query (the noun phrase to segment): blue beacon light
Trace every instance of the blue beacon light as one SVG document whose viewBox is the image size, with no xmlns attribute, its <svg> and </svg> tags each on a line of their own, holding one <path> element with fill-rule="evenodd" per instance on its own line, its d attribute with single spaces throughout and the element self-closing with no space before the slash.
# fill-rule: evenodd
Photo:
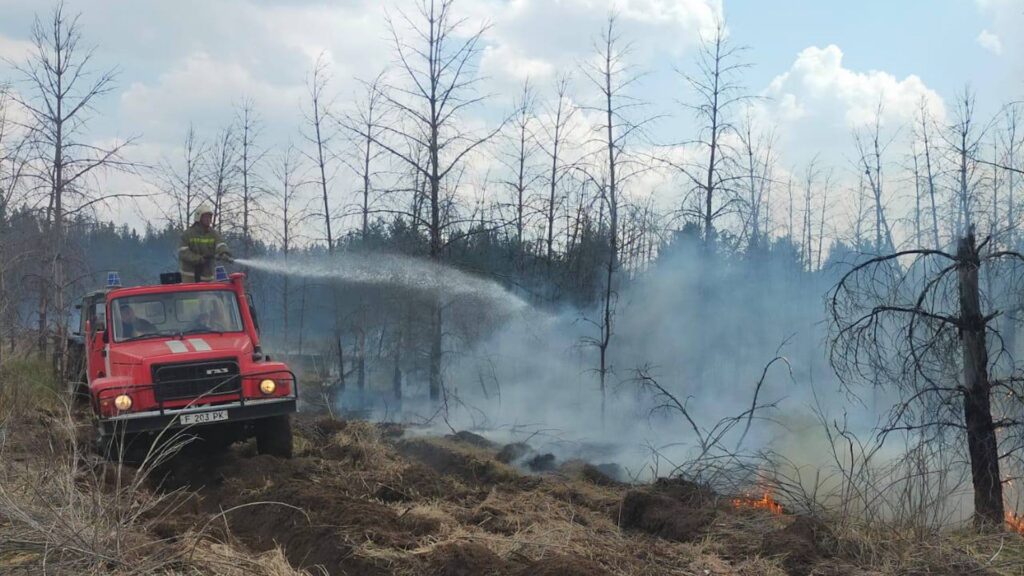
<svg viewBox="0 0 1024 576">
<path fill-rule="evenodd" d="M 122 286 L 120 278 L 119 273 L 115 271 L 110 271 L 107 275 L 107 287 L 110 288 L 120 287 Z"/>
<path fill-rule="evenodd" d="M 224 266 L 216 266 L 215 271 L 215 281 L 225 281 L 229 279 Z"/>
</svg>

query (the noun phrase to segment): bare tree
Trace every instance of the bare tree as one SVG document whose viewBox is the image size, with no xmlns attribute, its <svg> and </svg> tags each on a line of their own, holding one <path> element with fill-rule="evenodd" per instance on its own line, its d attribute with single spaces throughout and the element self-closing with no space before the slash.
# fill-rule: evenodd
<svg viewBox="0 0 1024 576">
<path fill-rule="evenodd" d="M 360 239 L 365 247 L 369 232 L 370 216 L 381 197 L 389 191 L 382 187 L 378 188 L 377 181 L 380 175 L 379 161 L 388 153 L 373 141 L 381 137 L 384 124 L 388 122 L 382 88 L 384 75 L 381 73 L 365 86 L 365 93 L 361 100 L 356 103 L 354 112 L 341 120 L 342 124 L 352 137 L 352 154 L 342 156 L 342 160 L 356 176 L 360 185 L 357 213 L 360 221 Z M 356 316 L 355 330 L 357 338 L 355 359 L 358 389 L 362 391 L 366 386 L 366 354 L 367 312 L 365 301 L 361 301 Z"/>
<path fill-rule="evenodd" d="M 465 31 L 466 19 L 456 17 L 453 12 L 454 0 L 419 0 L 413 10 L 389 13 L 387 19 L 395 55 L 398 81 L 383 87 L 384 98 L 395 115 L 397 121 L 384 127 L 380 135 L 363 134 L 410 168 L 424 188 L 427 216 L 416 218 L 428 231 L 430 259 L 439 263 L 443 258 L 446 231 L 452 226 L 451 203 L 446 203 L 445 186 L 452 193 L 468 156 L 497 133 L 501 127 L 482 134 L 468 129 L 460 119 L 469 108 L 485 100 L 476 90 L 480 79 L 473 73 L 482 48 L 481 40 L 488 26 Z M 439 402 L 442 394 L 443 307 L 438 295 L 431 304 L 429 392 L 432 401 Z"/>
<path fill-rule="evenodd" d="M 243 257 L 247 258 L 251 256 L 253 241 L 253 227 L 255 220 L 254 216 L 259 211 L 261 198 L 264 188 L 258 167 L 267 152 L 258 146 L 257 142 L 262 129 L 261 123 L 255 108 L 255 102 L 250 98 L 245 98 L 236 110 L 236 132 L 238 136 L 238 174 L 241 179 L 240 196 L 242 251 Z"/>
<path fill-rule="evenodd" d="M 952 449 L 965 449 L 974 488 L 975 523 L 981 527 L 1000 527 L 1004 517 L 1000 461 L 1015 457 L 1023 447 L 1019 411 L 1023 380 L 1018 373 L 999 380 L 990 376 L 998 358 L 1001 339 L 994 321 L 1001 312 L 982 308 L 994 300 L 979 283 L 979 271 L 993 272 L 1003 262 L 1021 260 L 1021 254 L 994 249 L 989 238 L 978 244 L 971 229 L 959 242 L 956 254 L 924 248 L 891 253 L 866 260 L 845 274 L 830 294 L 831 338 L 831 362 L 845 385 L 860 384 L 890 388 L 899 397 L 880 433 L 904 432 L 918 435 L 934 444 L 948 441 Z"/>
<path fill-rule="evenodd" d="M 323 53 L 318 56 L 308 82 L 308 108 L 305 114 L 305 128 L 302 135 L 313 150 L 306 154 L 313 164 L 316 172 L 315 179 L 323 211 L 318 215 L 323 219 L 327 252 L 333 257 L 336 250 L 336 240 L 333 227 L 333 208 L 329 192 L 335 175 L 335 154 L 332 147 L 337 132 L 329 121 L 333 114 L 332 110 L 333 102 L 326 93 L 327 87 L 330 79 L 328 66 Z M 341 339 L 341 327 L 339 315 L 339 292 L 332 286 L 334 329 L 333 343 L 337 357 L 338 382 L 332 393 L 339 394 L 345 390 L 345 374 L 344 349 Z"/>
<path fill-rule="evenodd" d="M 957 235 L 962 235 L 977 224 L 977 214 L 981 209 L 981 186 L 984 175 L 982 168 L 983 163 L 978 160 L 981 156 L 981 148 L 993 122 L 981 124 L 976 117 L 974 93 L 966 87 L 956 100 L 953 121 L 942 134 L 950 164 L 955 168 L 955 182 L 953 186 L 956 210 L 955 215 L 955 228 Z"/>
<path fill-rule="evenodd" d="M 328 252 L 333 255 L 335 248 L 335 237 L 333 227 L 333 211 L 329 192 L 334 176 L 334 168 L 331 163 L 335 160 L 332 144 L 337 132 L 332 130 L 328 122 L 332 115 L 333 102 L 326 93 L 327 87 L 330 77 L 325 55 L 321 54 L 316 60 L 308 84 L 309 107 L 306 113 L 303 137 L 313 149 L 307 155 L 314 165 L 317 173 L 316 181 L 323 209 L 320 215 L 324 222 L 325 238 Z"/>
<path fill-rule="evenodd" d="M 936 188 L 936 170 L 934 164 L 936 160 L 933 150 L 931 131 L 933 121 L 928 110 L 927 101 L 922 97 L 919 106 L 918 116 L 916 122 L 915 138 L 920 144 L 924 160 L 920 177 L 924 182 L 922 187 L 927 190 L 931 220 L 931 227 L 933 248 L 937 250 L 941 249 Z"/>
<path fill-rule="evenodd" d="M 13 343 L 17 311 L 16 296 L 18 283 L 10 281 L 8 272 L 16 266 L 19 260 L 30 256 L 31 252 L 24 245 L 20 251 L 10 230 L 11 213 L 26 195 L 25 182 L 29 167 L 29 157 L 26 149 L 29 143 L 23 131 L 19 131 L 11 115 L 12 100 L 6 85 L 0 84 L 0 363 L 3 358 L 3 343 L 7 338 Z"/>
<path fill-rule="evenodd" d="M 1024 147 L 1024 127 L 1022 123 L 1024 119 L 1024 106 L 1020 103 L 1014 103 L 1006 107 L 1004 114 L 1004 124 L 999 139 L 1005 155 L 1002 161 L 1002 170 L 1006 173 L 1007 195 L 1006 207 L 1007 211 L 1007 244 L 1016 250 L 1017 244 L 1017 222 L 1019 218 L 1016 203 L 1018 198 L 1016 194 L 1019 183 L 1024 181 L 1021 177 L 1021 152 Z"/>
<path fill-rule="evenodd" d="M 365 94 L 356 102 L 353 112 L 341 119 L 342 126 L 352 135 L 353 153 L 347 156 L 342 156 L 342 160 L 356 176 L 359 183 L 357 212 L 359 217 L 359 229 L 361 238 L 365 240 L 369 229 L 370 217 L 374 210 L 374 206 L 387 191 L 379 187 L 375 181 L 381 174 L 378 161 L 388 152 L 374 143 L 375 139 L 381 139 L 384 125 L 388 122 L 383 94 L 384 73 L 365 84 Z"/>
<path fill-rule="evenodd" d="M 46 19 L 35 18 L 32 30 L 32 51 L 26 63 L 11 63 L 26 85 L 25 96 L 17 96 L 17 102 L 29 115 L 30 142 L 34 153 L 35 176 L 48 190 L 46 217 L 48 242 L 46 260 L 52 269 L 49 275 L 49 289 L 43 291 L 39 320 L 40 338 L 43 345 L 49 324 L 46 313 L 51 309 L 55 312 L 53 322 L 56 329 L 55 365 L 58 376 L 64 378 L 67 341 L 66 326 L 67 249 L 64 226 L 69 215 L 117 196 L 97 190 L 95 177 L 105 170 L 129 170 L 132 166 L 122 158 L 122 152 L 133 140 L 123 140 L 105 148 L 87 142 L 84 134 L 96 101 L 114 88 L 115 70 L 94 73 L 92 67 L 95 49 L 83 47 L 79 17 L 66 15 L 63 4 L 57 4 Z"/>
<path fill-rule="evenodd" d="M 536 120 L 535 116 L 536 94 L 527 79 L 523 84 L 520 94 L 514 104 L 514 111 L 503 141 L 506 148 L 499 156 L 510 176 L 501 183 L 508 188 L 511 197 L 510 202 L 517 258 L 515 264 L 517 269 L 521 270 L 525 244 L 524 234 L 530 211 L 531 191 L 537 182 L 543 177 L 543 173 L 538 170 L 534 160 L 540 148 L 535 133 Z"/>
<path fill-rule="evenodd" d="M 884 142 L 882 140 L 882 119 L 883 109 L 881 101 L 876 110 L 874 121 L 870 129 L 860 129 L 854 131 L 854 139 L 858 154 L 857 162 L 859 171 L 863 173 L 872 194 L 875 224 L 874 229 L 875 235 L 874 250 L 876 254 L 886 253 L 895 249 L 891 229 L 885 211 L 885 197 L 883 172 L 884 164 L 883 157 L 886 150 L 894 138 Z"/>
<path fill-rule="evenodd" d="M 280 242 L 282 258 L 287 262 L 295 248 L 299 225 L 306 218 L 306 213 L 299 203 L 302 186 L 300 155 L 294 145 L 289 144 L 277 160 L 274 171 L 277 187 L 276 200 L 281 209 L 280 227 L 277 240 Z M 289 274 L 282 277 L 282 313 L 285 347 L 287 350 L 291 331 L 290 320 L 291 289 Z"/>
<path fill-rule="evenodd" d="M 236 184 L 238 173 L 238 141 L 232 125 L 222 128 L 210 147 L 207 181 L 209 187 L 208 196 L 211 202 L 216 217 L 215 226 L 218 231 L 223 231 L 225 221 L 231 224 L 235 221 L 233 217 L 234 207 L 232 202 L 231 193 Z"/>
<path fill-rule="evenodd" d="M 573 162 L 565 162 L 565 147 L 570 136 L 571 126 L 578 109 L 569 99 L 569 87 L 570 79 L 568 75 L 564 75 L 557 80 L 555 96 L 557 100 L 553 110 L 549 110 L 550 123 L 541 123 L 544 137 L 541 147 L 551 162 L 547 180 L 548 197 L 545 212 L 545 226 L 546 232 L 545 251 L 549 277 L 554 256 L 555 223 L 560 201 L 560 187 L 564 178 L 571 173 Z"/>
<path fill-rule="evenodd" d="M 746 197 L 744 200 L 746 215 L 744 219 L 743 232 L 747 239 L 748 246 L 755 251 L 761 246 L 770 227 L 766 225 L 769 196 L 774 176 L 775 160 L 774 152 L 775 136 L 774 132 L 758 132 L 754 125 L 751 107 L 747 106 L 741 128 L 738 132 L 742 154 L 745 160 L 743 168 Z"/>
<path fill-rule="evenodd" d="M 680 73 L 696 95 L 695 103 L 684 105 L 694 113 L 700 126 L 700 133 L 696 141 L 684 143 L 698 146 L 704 158 L 700 163 L 671 163 L 691 182 L 699 197 L 697 202 L 700 208 L 698 214 L 702 227 L 705 250 L 713 250 L 715 241 L 715 220 L 729 212 L 734 202 L 733 181 L 744 176 L 736 171 L 737 153 L 729 144 L 729 136 L 736 133 L 732 109 L 750 99 L 738 78 L 749 65 L 740 59 L 745 47 L 733 45 L 728 36 L 725 21 L 718 20 L 710 37 L 703 37 L 697 55 L 697 70 L 695 74 Z"/>
<path fill-rule="evenodd" d="M 813 268 L 813 250 L 814 246 L 813 237 L 813 221 L 815 216 L 812 206 L 812 200 L 820 175 L 820 170 L 817 166 L 819 157 L 815 156 L 807 166 L 804 178 L 804 198 L 803 221 L 801 239 L 801 257 L 808 270 Z"/>
<path fill-rule="evenodd" d="M 164 189 L 174 202 L 174 212 L 168 215 L 168 219 L 173 219 L 175 225 L 181 229 L 185 229 L 191 224 L 194 211 L 198 206 L 202 197 L 202 191 L 205 185 L 204 163 L 207 150 L 206 145 L 197 140 L 194 127 L 191 123 L 186 134 L 181 153 L 180 164 L 176 164 L 164 159 L 162 163 L 163 179 L 165 183 Z"/>
<path fill-rule="evenodd" d="M 598 372 L 602 418 L 605 413 L 608 377 L 613 371 L 609 355 L 614 328 L 613 324 L 618 293 L 620 262 L 620 213 L 624 183 L 644 169 L 633 154 L 629 147 L 642 133 L 644 127 L 651 119 L 636 121 L 630 117 L 643 103 L 628 95 L 629 89 L 640 79 L 628 62 L 632 48 L 619 37 L 616 14 L 610 14 L 606 26 L 595 45 L 595 58 L 583 67 L 583 73 L 600 95 L 600 102 L 587 108 L 600 115 L 599 123 L 594 128 L 594 145 L 600 145 L 599 155 L 594 161 L 597 172 L 588 173 L 587 177 L 600 191 L 600 205 L 599 223 L 607 213 L 608 252 L 602 270 L 601 315 L 599 321 L 591 321 L 598 329 L 599 337 L 584 340 L 598 349 L 599 355 Z"/>
</svg>

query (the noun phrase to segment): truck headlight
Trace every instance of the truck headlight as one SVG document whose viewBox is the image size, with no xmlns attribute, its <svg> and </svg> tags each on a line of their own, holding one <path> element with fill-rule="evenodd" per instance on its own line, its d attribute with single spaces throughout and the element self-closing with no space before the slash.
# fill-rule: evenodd
<svg viewBox="0 0 1024 576">
<path fill-rule="evenodd" d="M 260 382 L 259 388 L 261 392 L 266 395 L 269 395 L 274 393 L 276 389 L 276 382 L 271 379 L 265 379 Z"/>
<path fill-rule="evenodd" d="M 130 396 L 126 394 L 122 394 L 117 396 L 114 400 L 114 406 L 120 411 L 126 411 L 130 409 L 133 403 L 133 402 Z"/>
</svg>

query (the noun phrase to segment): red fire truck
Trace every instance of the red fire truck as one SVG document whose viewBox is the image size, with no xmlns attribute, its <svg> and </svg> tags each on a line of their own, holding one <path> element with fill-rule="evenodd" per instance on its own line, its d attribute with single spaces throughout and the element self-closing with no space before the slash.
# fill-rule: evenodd
<svg viewBox="0 0 1024 576">
<path fill-rule="evenodd" d="M 109 455 L 138 458 L 158 440 L 190 435 L 199 440 L 221 446 L 255 436 L 258 452 L 288 458 L 293 453 L 290 414 L 297 410 L 298 380 L 285 363 L 273 361 L 261 350 L 257 316 L 244 287 L 245 274 L 226 274 L 219 268 L 215 282 L 181 283 L 178 273 L 161 274 L 161 285 L 122 287 L 117 273 L 108 274 L 107 288 L 86 295 L 82 301 L 78 352 L 83 358 L 83 389 L 74 391 L 87 394 L 97 421 L 99 448 Z"/>
</svg>

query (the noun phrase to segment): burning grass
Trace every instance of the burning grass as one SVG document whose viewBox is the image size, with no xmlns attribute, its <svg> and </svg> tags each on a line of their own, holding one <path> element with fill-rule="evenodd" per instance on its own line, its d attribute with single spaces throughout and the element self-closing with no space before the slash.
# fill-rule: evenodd
<svg viewBox="0 0 1024 576">
<path fill-rule="evenodd" d="M 1006 512 L 1006 522 L 1007 528 L 1011 531 L 1024 535 L 1024 516 L 1018 514 L 1012 511 Z"/>
<path fill-rule="evenodd" d="M 785 512 L 782 505 L 774 499 L 769 491 L 765 491 L 762 497 L 756 498 L 749 496 L 734 498 L 730 501 L 735 510 L 743 510 L 747 509 L 756 510 L 764 510 L 774 515 L 781 515 Z"/>
</svg>

